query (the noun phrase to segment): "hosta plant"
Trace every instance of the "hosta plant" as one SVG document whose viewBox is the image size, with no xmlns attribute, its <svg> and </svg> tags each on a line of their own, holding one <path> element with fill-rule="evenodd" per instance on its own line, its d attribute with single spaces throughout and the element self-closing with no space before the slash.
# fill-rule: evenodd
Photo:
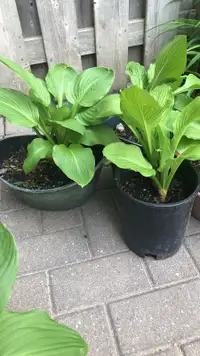
<svg viewBox="0 0 200 356">
<path fill-rule="evenodd" d="M 44 356 L 86 356 L 88 348 L 85 342 L 78 333 L 67 327 L 58 323 L 50 318 L 47 313 L 39 310 L 19 313 L 5 309 L 9 299 L 16 276 L 18 264 L 17 257 L 17 249 L 13 237 L 2 223 L 0 223 L 0 356 L 27 356 L 31 355 Z"/>
<path fill-rule="evenodd" d="M 141 149 L 133 144 L 117 143 L 112 143 L 105 147 L 103 152 L 106 158 L 112 162 L 120 168 L 132 170 L 138 172 L 145 177 L 150 177 L 152 182 L 159 192 L 161 201 L 165 202 L 170 187 L 176 172 L 181 164 L 185 160 L 196 160 L 200 159 L 200 144 L 194 140 L 185 137 L 186 130 L 193 124 L 197 123 L 200 118 L 200 97 L 196 98 L 184 107 L 182 111 L 173 110 L 174 100 L 173 90 L 170 85 L 165 84 L 161 84 L 153 88 L 150 92 L 135 85 L 129 88 L 122 90 L 120 94 L 122 115 L 123 120 L 137 138 L 143 148 Z"/>
<path fill-rule="evenodd" d="M 15 72 L 30 88 L 28 95 L 16 90 L 0 88 L 0 114 L 4 116 L 10 123 L 28 128 L 32 128 L 38 136 L 28 146 L 28 154 L 23 167 L 26 174 L 35 169 L 38 163 L 42 159 L 53 160 L 58 167 L 63 171 L 65 175 L 82 187 L 88 184 L 93 177 L 95 168 L 95 158 L 90 147 L 97 144 L 104 145 L 117 140 L 111 128 L 104 126 L 103 123 L 107 117 L 111 115 L 120 114 L 120 110 L 119 95 L 106 95 L 111 88 L 114 78 L 113 70 L 102 67 L 91 68 L 79 73 L 69 65 L 60 63 L 55 65 L 50 68 L 44 81 L 35 77 L 32 73 L 26 71 L 18 65 L 3 57 L 0 57 L 0 61 Z"/>
</svg>

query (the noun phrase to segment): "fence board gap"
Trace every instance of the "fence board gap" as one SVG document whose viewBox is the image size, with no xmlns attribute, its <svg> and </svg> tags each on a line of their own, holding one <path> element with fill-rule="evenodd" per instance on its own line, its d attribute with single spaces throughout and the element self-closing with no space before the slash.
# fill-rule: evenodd
<svg viewBox="0 0 200 356">
<path fill-rule="evenodd" d="M 82 70 L 81 58 L 79 50 L 78 32 L 77 23 L 76 13 L 75 0 L 36 0 L 43 38 L 48 65 L 50 66 L 56 63 L 61 62 L 68 63 L 73 66 L 78 70 Z"/>
<path fill-rule="evenodd" d="M 159 25 L 168 21 L 173 20 L 178 18 L 180 9 L 180 1 L 173 2 L 170 0 L 147 0 L 146 9 L 146 16 L 145 37 L 145 41 L 144 60 L 145 66 L 149 66 L 149 65 L 154 59 L 157 53 L 163 46 L 166 43 L 174 36 L 173 32 L 162 34 L 164 28 L 159 26 Z"/>
<path fill-rule="evenodd" d="M 126 78 L 124 73 L 126 64 L 128 59 L 128 32 L 129 0 L 111 0 L 107 1 L 101 0 L 96 0 L 94 3 L 95 27 L 97 61 L 97 65 L 109 67 L 113 69 L 116 74 L 113 89 L 119 89 L 125 86 L 126 82 Z"/>
</svg>

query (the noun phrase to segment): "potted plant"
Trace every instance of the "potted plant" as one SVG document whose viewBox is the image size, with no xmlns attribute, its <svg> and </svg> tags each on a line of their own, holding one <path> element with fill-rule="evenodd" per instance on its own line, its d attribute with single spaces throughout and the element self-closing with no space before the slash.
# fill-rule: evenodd
<svg viewBox="0 0 200 356">
<path fill-rule="evenodd" d="M 142 148 L 138 147 L 133 144 L 126 144 L 121 142 L 109 144 L 103 151 L 105 157 L 115 165 L 115 177 L 117 182 L 125 241 L 131 250 L 140 256 L 151 255 L 158 259 L 166 258 L 176 253 L 181 246 L 189 216 L 195 196 L 198 190 L 199 179 L 196 171 L 188 161 L 200 160 L 200 145 L 195 139 L 186 137 L 190 131 L 192 138 L 192 128 L 200 119 L 200 96 L 186 103 L 182 101 L 182 110 L 178 111 L 174 109 L 175 95 L 187 92 L 189 88 L 197 84 L 187 78 L 183 86 L 173 91 L 179 76 L 184 71 L 182 67 L 186 64 L 186 56 L 183 61 L 180 57 L 180 64 L 176 62 L 169 66 L 169 57 L 176 57 L 180 50 L 180 41 L 173 53 L 168 51 L 167 46 L 158 56 L 155 63 L 153 81 L 154 85 L 150 91 L 144 89 L 136 85 L 121 91 L 120 95 L 122 118 L 141 144 Z M 163 84 L 162 80 L 168 72 L 169 84 Z M 180 40 L 186 49 L 186 42 L 183 36 Z"/>
<path fill-rule="evenodd" d="M 92 193 L 102 165 L 102 146 L 117 140 L 112 129 L 103 125 L 106 118 L 111 115 L 120 113 L 119 95 L 106 95 L 111 88 L 114 78 L 113 70 L 102 67 L 91 68 L 79 73 L 67 64 L 56 64 L 50 68 L 44 81 L 37 78 L 32 74 L 6 58 L 0 56 L 0 61 L 11 69 L 26 82 L 30 89 L 28 95 L 16 90 L 0 88 L 0 112 L 10 123 L 28 128 L 32 128 L 37 136 L 29 135 L 4 138 L 0 143 L 0 157 L 1 179 L 7 185 L 23 200 L 32 207 L 49 210 L 59 210 L 68 209 L 81 204 Z"/>
<path fill-rule="evenodd" d="M 40 310 L 36 310 L 28 312 L 15 312 L 5 309 L 10 297 L 13 286 L 15 280 L 18 267 L 17 252 L 16 246 L 12 236 L 3 224 L 0 221 L 0 249 L 1 253 L 0 276 L 0 352 L 1 356 L 11 355 L 15 356 L 24 355 L 36 355 L 45 356 L 46 354 L 54 356 L 60 355 L 71 356 L 85 356 L 88 350 L 88 346 L 78 333 L 71 329 L 52 320 L 47 313 Z"/>
</svg>

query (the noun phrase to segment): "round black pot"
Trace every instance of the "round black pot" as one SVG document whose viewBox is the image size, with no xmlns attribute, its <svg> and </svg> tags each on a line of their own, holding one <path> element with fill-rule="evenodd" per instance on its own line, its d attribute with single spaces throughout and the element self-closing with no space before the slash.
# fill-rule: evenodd
<svg viewBox="0 0 200 356">
<path fill-rule="evenodd" d="M 89 196 L 94 192 L 95 186 L 100 174 L 103 162 L 102 147 L 96 145 L 93 150 L 95 157 L 97 162 L 95 170 L 95 174 L 91 182 L 86 186 L 82 188 L 75 183 L 72 183 L 61 187 L 50 189 L 37 190 L 22 188 L 10 183 L 4 179 L 0 177 L 1 181 L 9 187 L 18 198 L 26 203 L 31 207 L 44 210 L 56 211 L 61 210 L 67 210 L 78 206 L 84 203 Z M 37 136 L 33 135 L 28 135 L 24 136 L 20 136 L 8 137 L 0 141 L 0 168 L 3 161 L 9 157 L 14 152 L 22 147 L 25 147 Z"/>
<path fill-rule="evenodd" d="M 118 191 L 117 197 L 121 214 L 125 242 L 132 251 L 141 257 L 150 256 L 154 257 L 156 259 L 165 259 L 175 254 L 181 247 L 184 237 L 188 221 L 195 197 L 198 191 L 199 179 L 196 171 L 188 162 L 184 162 L 181 166 L 180 169 L 185 181 L 187 188 L 187 198 L 176 203 L 166 204 L 155 204 L 142 201 L 132 197 L 121 189 L 121 185 L 130 179 L 134 172 L 120 169 L 116 167 L 114 168 L 114 172 L 117 183 Z"/>
</svg>

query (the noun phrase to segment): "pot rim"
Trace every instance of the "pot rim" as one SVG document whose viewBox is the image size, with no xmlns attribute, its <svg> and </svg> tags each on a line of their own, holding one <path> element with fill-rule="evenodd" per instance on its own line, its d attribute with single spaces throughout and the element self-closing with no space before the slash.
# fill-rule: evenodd
<svg viewBox="0 0 200 356">
<path fill-rule="evenodd" d="M 175 207 L 179 205 L 182 205 L 188 202 L 191 198 L 191 197 L 199 195 L 198 196 L 200 197 L 199 187 L 200 181 L 199 177 L 195 169 L 191 166 L 190 166 L 194 171 L 197 177 L 197 186 L 195 190 L 186 198 L 180 201 L 173 203 L 162 203 L 158 204 L 144 201 L 141 200 L 133 197 L 126 192 L 120 187 L 117 175 L 117 173 L 115 173 L 115 179 L 117 183 L 117 188 L 120 192 L 122 194 L 132 200 L 143 205 L 148 206 L 149 206 L 156 209 L 163 208 L 170 208 Z M 121 170 L 123 170 L 115 166 L 117 168 L 116 171 L 116 172 Z"/>
<path fill-rule="evenodd" d="M 22 192 L 36 194 L 34 193 L 40 194 L 60 191 L 63 190 L 69 189 L 75 186 L 77 186 L 79 185 L 75 182 L 59 187 L 55 188 L 43 189 L 31 189 L 19 187 L 9 182 L 1 177 L 0 176 L 0 181 L 1 181 L 9 187 L 14 190 Z M 12 135 L 1 139 L 0 142 L 8 139 L 16 137 L 33 136 L 38 136 L 33 133 L 34 134 L 18 135 Z M 95 166 L 94 174 L 91 180 L 86 186 L 91 182 L 94 177 L 96 171 L 98 170 L 105 160 L 105 159 L 102 155 L 102 158 L 99 163 Z M 84 188 L 83 186 L 82 190 Z"/>
</svg>

